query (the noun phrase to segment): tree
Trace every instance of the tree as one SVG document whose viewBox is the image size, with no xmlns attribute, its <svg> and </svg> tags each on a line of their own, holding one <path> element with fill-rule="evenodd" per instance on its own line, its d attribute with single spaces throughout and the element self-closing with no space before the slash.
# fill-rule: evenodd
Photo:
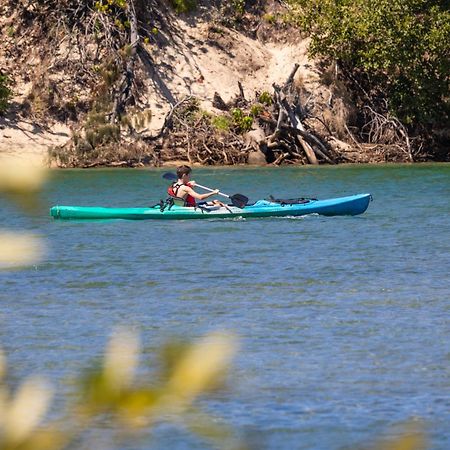
<svg viewBox="0 0 450 450">
<path fill-rule="evenodd" d="M 297 7 L 301 24 L 310 34 L 312 39 L 310 50 L 311 54 L 335 61 L 352 77 L 366 97 L 374 101 L 381 99 L 387 103 L 387 109 L 409 125 L 439 126 L 448 122 L 450 112 L 449 95 L 450 69 L 450 12 L 448 0 L 293 0 L 289 2 Z"/>
</svg>

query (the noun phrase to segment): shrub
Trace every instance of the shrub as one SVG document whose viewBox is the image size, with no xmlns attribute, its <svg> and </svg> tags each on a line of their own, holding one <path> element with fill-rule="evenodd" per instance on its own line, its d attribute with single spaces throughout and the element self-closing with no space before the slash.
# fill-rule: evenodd
<svg viewBox="0 0 450 450">
<path fill-rule="evenodd" d="M 211 122 L 214 128 L 215 128 L 220 131 L 229 131 L 231 127 L 232 123 L 232 122 L 229 117 L 222 115 L 218 116 L 213 117 Z"/>
<path fill-rule="evenodd" d="M 244 14 L 245 10 L 245 0 L 231 0 L 231 4 L 232 6 L 235 10 L 237 14 L 242 15 Z"/>
<path fill-rule="evenodd" d="M 232 110 L 232 116 L 234 121 L 235 127 L 236 125 L 239 129 L 239 130 L 243 132 L 248 131 L 251 129 L 253 122 L 253 118 L 247 115 L 245 115 L 243 111 L 239 108 L 236 108 Z"/>
<path fill-rule="evenodd" d="M 8 106 L 9 99 L 11 98 L 12 94 L 12 92 L 10 88 L 11 83 L 10 80 L 7 75 L 4 75 L 0 73 L 0 114 L 3 114 L 6 110 Z"/>
<path fill-rule="evenodd" d="M 272 25 L 276 23 L 276 16 L 273 14 L 267 13 L 262 16 L 264 17 L 262 17 L 265 22 L 272 24 Z"/>
<path fill-rule="evenodd" d="M 170 0 L 170 3 L 177 13 L 186 13 L 195 10 L 197 6 L 197 1 L 195 0 Z"/>
<path fill-rule="evenodd" d="M 252 117 L 257 117 L 262 113 L 264 109 L 262 105 L 258 104 L 253 104 L 251 107 L 249 115 Z"/>
<path fill-rule="evenodd" d="M 312 39 L 310 49 L 312 55 L 338 61 L 343 68 L 352 75 L 373 99 L 381 96 L 388 100 L 389 110 L 408 123 L 432 123 L 438 121 L 445 122 L 449 114 L 449 64 L 448 55 L 450 51 L 450 11 L 443 6 L 445 2 L 416 0 L 376 0 L 369 2 L 364 0 L 292 0 L 290 2 L 300 7 L 301 23 L 310 34 Z"/>
<path fill-rule="evenodd" d="M 259 97 L 259 102 L 268 106 L 269 106 L 274 102 L 270 93 L 266 91 L 265 91 L 261 93 Z"/>
</svg>

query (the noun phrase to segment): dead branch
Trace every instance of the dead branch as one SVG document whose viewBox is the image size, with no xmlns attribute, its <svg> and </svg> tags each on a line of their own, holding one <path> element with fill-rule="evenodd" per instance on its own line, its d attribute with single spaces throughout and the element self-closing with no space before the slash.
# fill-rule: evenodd
<svg viewBox="0 0 450 450">
<path fill-rule="evenodd" d="M 406 153 L 409 161 L 413 162 L 414 160 L 411 149 L 410 140 L 405 126 L 396 118 L 387 113 L 384 115 L 377 112 L 369 106 L 365 106 L 364 109 L 369 120 L 366 123 L 362 128 L 362 132 L 367 135 L 368 141 L 370 143 L 380 144 L 395 145 L 402 149 L 402 151 Z"/>
<path fill-rule="evenodd" d="M 173 125 L 173 121 L 172 120 L 173 116 L 178 108 L 184 104 L 186 102 L 192 99 L 192 96 L 187 96 L 178 102 L 174 105 L 172 106 L 171 104 L 170 110 L 166 116 L 163 125 L 161 129 L 157 135 L 147 139 L 150 140 L 157 140 L 164 136 L 168 131 L 172 129 Z"/>
<path fill-rule="evenodd" d="M 130 39 L 128 59 L 119 85 L 119 89 L 115 96 L 113 110 L 110 121 L 115 124 L 117 119 L 121 115 L 130 96 L 131 88 L 134 77 L 134 67 L 136 58 L 137 48 L 140 39 L 138 31 L 136 13 L 133 0 L 129 0 L 127 3 L 126 12 L 127 17 L 130 24 Z"/>
<path fill-rule="evenodd" d="M 296 73 L 299 67 L 299 64 L 295 64 L 283 87 L 283 89 L 291 85 L 295 76 Z"/>
<path fill-rule="evenodd" d="M 282 92 L 281 88 L 274 84 L 273 88 L 276 93 L 275 97 L 278 104 L 278 108 L 284 111 L 284 113 L 288 118 L 293 128 L 298 129 L 304 128 L 299 120 L 296 117 L 293 110 L 287 101 L 285 96 Z M 297 139 L 304 150 L 310 164 L 318 164 L 317 159 L 311 146 L 307 142 L 303 140 L 301 136 L 296 135 L 296 139 Z M 290 84 L 298 68 L 298 65 L 295 65 L 293 70 L 289 76 L 288 81 L 284 84 L 283 90 L 290 86 Z"/>
</svg>

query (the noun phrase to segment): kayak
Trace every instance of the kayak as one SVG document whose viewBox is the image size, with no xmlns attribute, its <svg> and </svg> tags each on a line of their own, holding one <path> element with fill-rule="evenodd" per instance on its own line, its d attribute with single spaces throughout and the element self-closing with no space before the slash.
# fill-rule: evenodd
<svg viewBox="0 0 450 450">
<path fill-rule="evenodd" d="M 168 206 L 163 203 L 148 207 L 122 208 L 100 207 L 66 206 L 53 206 L 50 210 L 50 214 L 54 219 L 74 220 L 117 219 L 140 220 L 157 219 L 168 220 L 227 218 L 293 217 L 311 214 L 318 214 L 326 216 L 351 215 L 357 215 L 365 212 L 372 198 L 370 194 L 359 194 L 350 196 L 323 200 L 311 199 L 297 199 L 282 201 L 261 200 L 241 208 L 231 205 L 223 207 L 213 206 L 186 207 L 175 205 Z"/>
<path fill-rule="evenodd" d="M 231 205 L 223 207 L 219 206 L 209 206 L 187 207 L 163 203 L 149 207 L 122 208 L 100 207 L 66 206 L 53 206 L 50 210 L 50 214 L 54 219 L 73 220 L 116 219 L 141 220 L 155 219 L 166 220 L 201 219 L 230 218 L 290 217 L 302 216 L 309 214 L 318 214 L 326 216 L 351 215 L 357 215 L 365 212 L 372 198 L 370 194 L 359 194 L 350 196 L 323 200 L 312 199 L 268 200 L 260 200 L 241 208 Z"/>
</svg>

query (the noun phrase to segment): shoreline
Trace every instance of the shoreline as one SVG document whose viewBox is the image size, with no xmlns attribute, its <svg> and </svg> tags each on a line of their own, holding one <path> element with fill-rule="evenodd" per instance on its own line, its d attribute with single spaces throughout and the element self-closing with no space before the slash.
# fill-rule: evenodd
<svg viewBox="0 0 450 450">
<path fill-rule="evenodd" d="M 0 119 L 0 155 L 5 156 L 10 156 L 18 158 L 26 158 L 41 159 L 43 164 L 52 167 L 57 166 L 49 161 L 49 147 L 62 145 L 70 139 L 71 134 L 71 130 L 67 125 L 60 123 L 56 123 L 49 127 L 45 128 L 35 121 L 9 116 L 2 116 Z"/>
<path fill-rule="evenodd" d="M 290 168 L 294 169 L 315 170 L 329 169 L 336 168 L 347 169 L 361 167 L 368 167 L 372 168 L 385 167 L 391 167 L 393 168 L 403 166 L 418 167 L 438 165 L 446 165 L 450 166 L 450 161 L 421 161 L 419 162 L 394 162 L 372 163 L 344 163 L 332 165 L 328 164 L 314 165 L 274 165 L 270 164 L 264 165 L 240 164 L 232 165 L 190 165 L 197 170 L 200 169 L 222 170 L 224 169 L 231 170 L 250 169 L 248 170 L 259 169 L 263 169 L 276 170 Z M 95 170 L 100 171 L 106 170 L 110 171 L 117 170 L 151 170 L 176 169 L 178 164 L 165 163 L 159 166 L 153 166 L 149 165 L 136 167 L 125 167 L 99 166 L 86 168 L 80 167 L 60 167 L 53 165 L 47 168 L 51 170 L 62 171 L 78 170 L 77 171 Z M 185 164 L 189 165 L 188 161 L 181 161 L 180 164 Z"/>
<path fill-rule="evenodd" d="M 122 165 L 101 165 L 90 167 L 62 167 L 57 165 L 56 161 L 51 161 L 49 155 L 49 149 L 54 146 L 64 145 L 70 138 L 72 131 L 70 127 L 62 123 L 54 123 L 46 129 L 36 122 L 9 116 L 2 116 L 0 120 L 0 156 L 23 158 L 41 159 L 43 165 L 53 169 L 84 169 L 106 169 L 129 168 L 137 169 L 164 168 L 176 167 L 183 164 L 191 165 L 196 168 L 223 168 L 244 167 L 255 168 L 284 167 L 305 167 L 309 169 L 318 167 L 371 165 L 375 166 L 386 165 L 449 164 L 449 161 L 437 161 L 433 160 L 409 162 L 405 161 L 399 162 L 392 161 L 343 163 L 314 165 L 302 164 L 297 165 L 293 164 L 284 165 L 262 164 L 210 165 L 203 165 L 197 162 L 191 163 L 186 160 L 163 161 L 159 166 L 149 165 L 130 166 Z"/>
</svg>

